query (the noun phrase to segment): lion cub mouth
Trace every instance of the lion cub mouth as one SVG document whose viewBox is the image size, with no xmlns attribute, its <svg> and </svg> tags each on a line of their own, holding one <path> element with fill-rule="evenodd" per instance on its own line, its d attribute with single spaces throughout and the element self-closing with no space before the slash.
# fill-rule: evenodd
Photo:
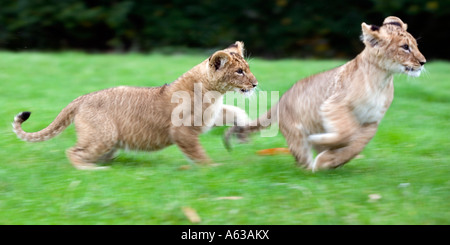
<svg viewBox="0 0 450 245">
<path fill-rule="evenodd" d="M 249 97 L 252 95 L 253 95 L 253 94 L 255 90 L 255 88 L 249 88 L 251 89 L 245 88 L 236 88 L 234 89 L 236 93 L 237 92 L 243 94 L 244 96 Z"/>
<path fill-rule="evenodd" d="M 408 75 L 413 77 L 417 77 L 420 76 L 421 73 L 423 68 L 422 67 L 416 68 L 416 69 L 410 66 L 406 66 L 405 64 L 404 68 L 404 72 Z"/>
</svg>

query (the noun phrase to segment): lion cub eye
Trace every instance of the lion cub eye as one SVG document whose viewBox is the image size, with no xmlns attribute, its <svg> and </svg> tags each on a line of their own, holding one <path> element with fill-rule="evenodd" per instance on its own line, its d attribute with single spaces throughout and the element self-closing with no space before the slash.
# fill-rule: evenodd
<svg viewBox="0 0 450 245">
<path fill-rule="evenodd" d="M 409 51 L 409 46 L 406 44 L 402 45 L 401 48 L 403 48 L 405 50 Z"/>
<path fill-rule="evenodd" d="M 236 72 L 236 73 L 241 74 L 243 74 L 243 71 L 240 67 Z"/>
</svg>

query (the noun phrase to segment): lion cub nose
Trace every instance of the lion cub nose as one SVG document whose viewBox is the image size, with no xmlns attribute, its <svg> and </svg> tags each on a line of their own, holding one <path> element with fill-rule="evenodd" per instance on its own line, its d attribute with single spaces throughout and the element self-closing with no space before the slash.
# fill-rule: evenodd
<svg viewBox="0 0 450 245">
<path fill-rule="evenodd" d="M 427 61 L 425 61 L 421 61 L 419 62 L 422 67 L 426 62 Z"/>
</svg>

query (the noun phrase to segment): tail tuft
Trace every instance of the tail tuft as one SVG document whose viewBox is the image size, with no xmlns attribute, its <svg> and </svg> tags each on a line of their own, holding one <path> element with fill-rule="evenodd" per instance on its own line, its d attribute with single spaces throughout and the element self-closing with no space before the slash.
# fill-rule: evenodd
<svg viewBox="0 0 450 245">
<path fill-rule="evenodd" d="M 30 116 L 31 112 L 26 111 L 24 112 L 19 113 L 16 117 L 21 123 L 27 120 Z"/>
<path fill-rule="evenodd" d="M 38 142 L 45 141 L 54 137 L 59 134 L 71 124 L 74 118 L 80 103 L 80 99 L 76 99 L 61 111 L 52 123 L 45 128 L 37 132 L 25 132 L 21 126 L 23 122 L 27 120 L 30 116 L 32 112 L 26 111 L 22 112 L 16 115 L 12 124 L 13 130 L 16 134 L 19 139 L 29 142 Z"/>
</svg>

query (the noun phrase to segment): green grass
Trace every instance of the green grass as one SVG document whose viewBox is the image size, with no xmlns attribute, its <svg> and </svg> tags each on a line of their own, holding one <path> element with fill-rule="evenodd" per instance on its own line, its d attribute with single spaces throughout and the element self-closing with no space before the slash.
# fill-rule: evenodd
<svg viewBox="0 0 450 245">
<path fill-rule="evenodd" d="M 363 157 L 352 161 L 339 169 L 314 173 L 296 168 L 293 157 L 288 155 L 258 156 L 255 152 L 261 149 L 287 146 L 283 137 L 263 138 L 256 134 L 248 144 L 236 145 L 230 154 L 224 149 L 221 137 L 225 127 L 214 129 L 200 138 L 210 157 L 223 165 L 216 167 L 192 167 L 187 170 L 179 170 L 179 166 L 189 164 L 175 145 L 154 153 L 122 152 L 107 171 L 79 171 L 74 169 L 65 157 L 65 150 L 76 142 L 74 127 L 70 127 L 59 136 L 46 142 L 28 143 L 18 140 L 11 130 L 12 119 L 19 112 L 26 110 L 33 111 L 31 118 L 23 126 L 26 131 L 37 131 L 48 125 L 63 107 L 80 95 L 118 85 L 155 86 L 170 82 L 192 67 L 205 59 L 206 55 L 186 55 L 166 56 L 158 54 L 146 55 L 90 55 L 78 53 L 18 53 L 0 52 L 0 224 L 191 224 L 182 212 L 182 207 L 188 206 L 196 209 L 202 220 L 201 224 L 450 224 L 450 158 L 449 154 L 450 102 L 449 63 L 442 61 L 430 62 L 426 65 L 428 72 L 419 78 L 411 78 L 401 75 L 395 76 L 395 98 L 375 137 L 362 153 Z M 285 92 L 300 78 L 335 67 L 346 62 L 339 60 L 288 60 L 268 61 L 255 58 L 250 60 L 251 69 L 258 79 L 262 90 Z M 369 201 L 369 194 L 380 194 L 382 199 Z M 240 196 L 240 200 L 217 200 L 227 196 Z"/>
</svg>

